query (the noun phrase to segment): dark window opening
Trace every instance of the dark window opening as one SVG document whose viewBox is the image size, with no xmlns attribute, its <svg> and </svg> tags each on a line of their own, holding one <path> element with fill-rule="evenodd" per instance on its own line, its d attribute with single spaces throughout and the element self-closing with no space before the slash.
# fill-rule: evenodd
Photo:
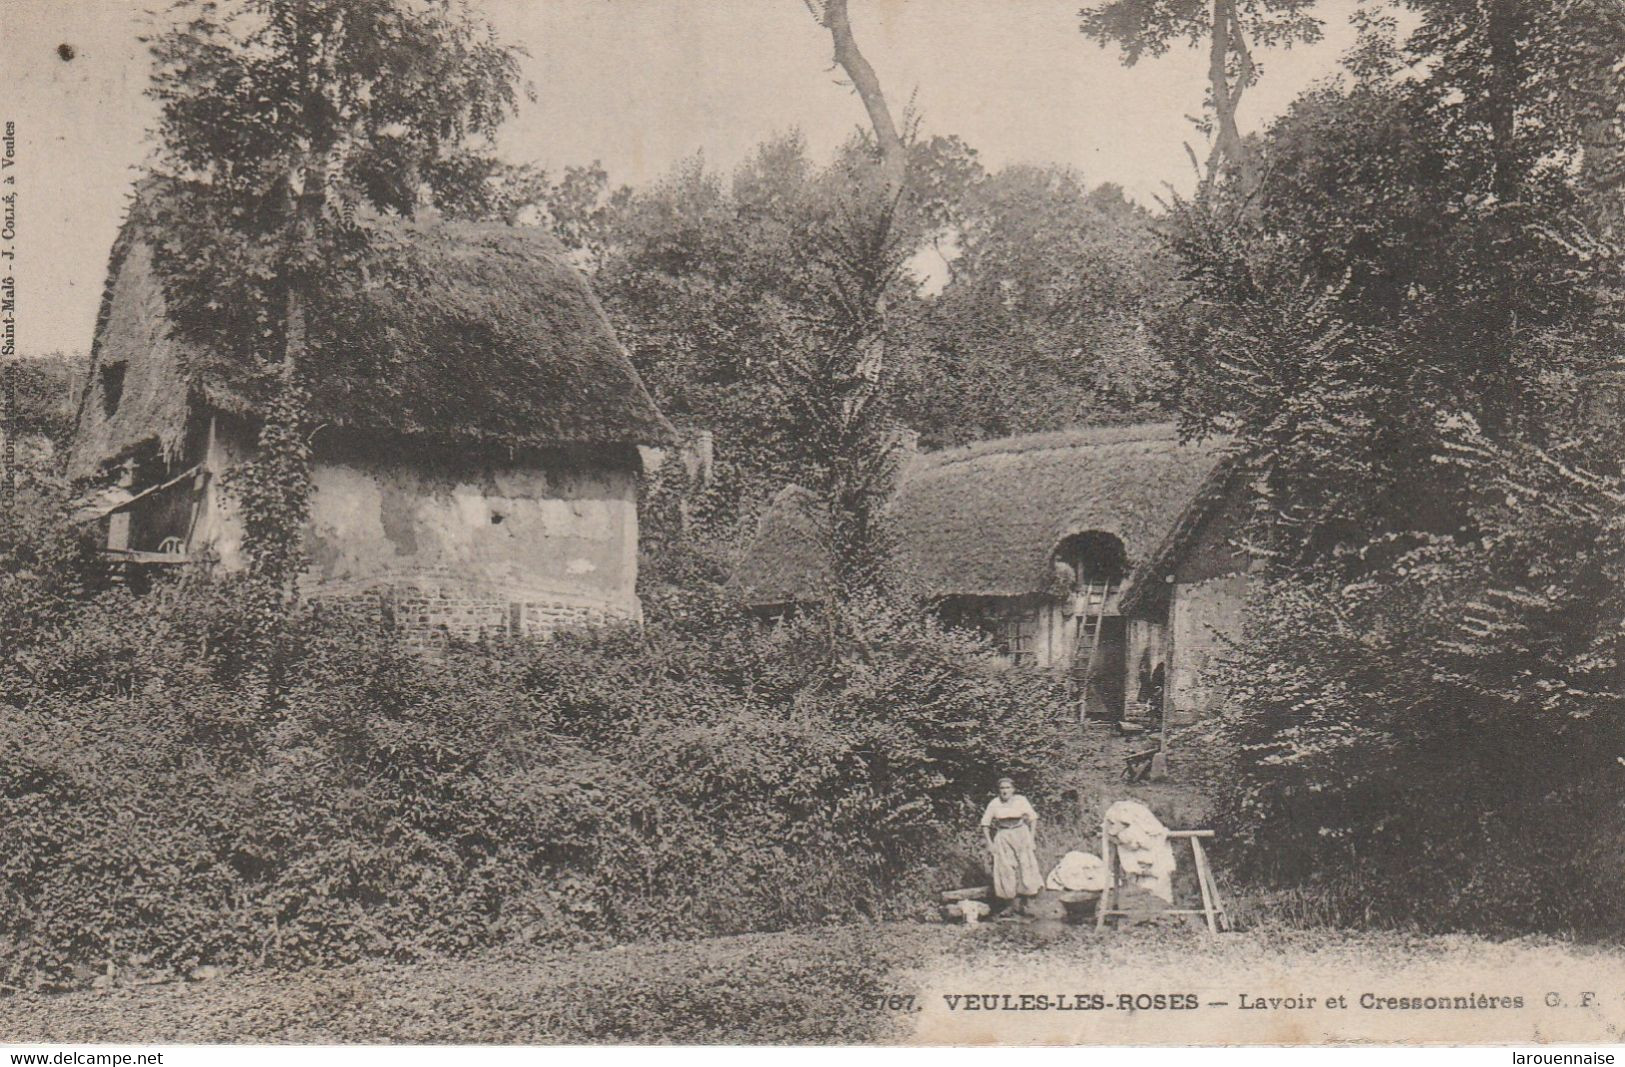
<svg viewBox="0 0 1625 1067">
<path fill-rule="evenodd" d="M 997 650 L 1013 664 L 1024 665 L 1036 662 L 1036 652 L 1038 621 L 1036 614 L 1022 611 L 1011 611 L 999 616 L 996 621 L 995 642 Z"/>
<path fill-rule="evenodd" d="M 127 511 L 129 518 L 128 547 L 134 550 L 171 556 L 185 556 L 197 500 L 192 481 L 188 479 L 167 489 L 150 494 L 130 505 Z"/>
<path fill-rule="evenodd" d="M 111 417 L 117 409 L 121 400 L 125 381 L 127 364 L 123 362 L 104 364 L 100 369 L 101 401 L 105 417 Z"/>
</svg>

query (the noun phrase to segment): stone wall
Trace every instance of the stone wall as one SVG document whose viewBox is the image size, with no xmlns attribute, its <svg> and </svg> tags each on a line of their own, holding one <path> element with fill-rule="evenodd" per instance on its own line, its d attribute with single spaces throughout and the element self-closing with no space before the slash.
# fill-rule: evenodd
<svg viewBox="0 0 1625 1067">
<path fill-rule="evenodd" d="M 1245 485 L 1231 485 L 1225 497 L 1204 522 L 1179 559 L 1168 588 L 1167 625 L 1157 640 L 1146 630 L 1146 649 L 1161 656 L 1166 668 L 1165 714 L 1170 726 L 1186 725 L 1215 712 L 1225 697 L 1213 678 L 1211 667 L 1243 634 L 1250 559 L 1240 546 L 1247 503 Z M 1140 648 L 1131 649 L 1130 670 L 1137 671 Z"/>
<path fill-rule="evenodd" d="M 341 590 L 318 586 L 310 592 L 310 601 L 321 611 L 338 613 L 360 625 L 377 625 L 387 620 L 414 645 L 433 648 L 453 637 L 469 640 L 492 639 L 507 636 L 541 637 L 556 632 L 619 621 L 637 622 L 638 615 L 593 603 L 573 602 L 562 599 L 520 599 L 503 590 L 473 588 L 453 582 L 439 585 L 380 585 L 365 589 Z"/>
</svg>

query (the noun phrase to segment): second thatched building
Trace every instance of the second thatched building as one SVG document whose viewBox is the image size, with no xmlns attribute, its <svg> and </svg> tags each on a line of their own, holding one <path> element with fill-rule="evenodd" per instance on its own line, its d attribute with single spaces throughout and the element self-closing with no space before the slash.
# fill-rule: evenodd
<svg viewBox="0 0 1625 1067">
<path fill-rule="evenodd" d="M 1248 560 L 1226 540 L 1233 528 L 1218 519 L 1229 493 L 1222 444 L 1181 443 L 1172 425 L 1151 424 L 1026 435 L 915 456 L 906 463 L 885 512 L 895 541 L 897 574 L 944 620 L 986 631 L 1008 662 L 1068 672 L 1082 706 L 1091 716 L 1189 720 L 1204 714 L 1213 700 L 1200 678 L 1216 648 L 1238 633 Z M 821 522 L 809 494 L 793 486 L 779 494 L 738 568 L 734 583 L 758 613 L 771 615 L 822 597 L 831 585 L 818 533 Z"/>
</svg>

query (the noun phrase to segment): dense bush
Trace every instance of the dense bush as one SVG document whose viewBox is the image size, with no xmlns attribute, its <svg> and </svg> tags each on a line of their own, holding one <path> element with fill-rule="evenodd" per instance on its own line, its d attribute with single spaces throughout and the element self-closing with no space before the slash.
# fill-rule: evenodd
<svg viewBox="0 0 1625 1067">
<path fill-rule="evenodd" d="M 1258 610 L 1227 678 L 1236 704 L 1224 731 L 1237 746 L 1224 807 L 1229 832 L 1247 846 L 1244 870 L 1279 887 L 1298 915 L 1455 928 L 1617 933 L 1625 913 L 1605 884 L 1625 856 L 1618 758 L 1625 745 L 1625 500 L 1618 401 L 1624 247 L 1618 222 L 1618 175 L 1598 147 L 1616 127 L 1621 67 L 1578 41 L 1620 39 L 1620 5 L 1587 2 L 1478 10 L 1464 4 L 1426 4 L 1405 41 L 1373 32 L 1351 82 L 1322 84 L 1299 98 L 1259 139 L 1266 177 L 1253 188 L 1225 184 L 1167 219 L 1189 295 L 1154 331 L 1175 369 L 1185 429 L 1230 433 L 1248 462 L 1246 545 L 1254 552 Z M 1534 75 L 1533 56 L 1561 57 L 1565 77 Z"/>
<path fill-rule="evenodd" d="M 206 962 L 282 966 L 461 952 L 485 944 L 736 932 L 916 910 L 945 824 L 969 821 L 997 774 L 1015 772 L 1045 796 L 1044 753 L 1059 723 L 1050 681 L 1001 669 L 974 640 L 875 604 L 762 630 L 716 607 L 645 627 L 502 645 L 457 647 L 427 658 L 379 631 L 307 611 L 295 631 L 282 705 L 270 714 L 233 652 L 243 646 L 239 601 L 230 585 L 196 578 L 164 585 L 141 598 L 119 590 L 91 598 L 41 632 L 22 631 L 18 655 L 0 669 L 0 947 L 6 985 L 71 982 L 114 968 L 169 970 Z"/>
<path fill-rule="evenodd" d="M 1323 898 L 1322 916 L 1341 923 L 1412 922 L 1435 928 L 1618 935 L 1625 911 L 1611 885 L 1625 851 L 1625 806 L 1620 802 L 1618 760 L 1625 747 L 1619 618 L 1625 610 L 1625 541 L 1620 538 L 1622 486 L 1616 477 L 1584 478 L 1580 458 L 1530 450 L 1500 452 L 1500 496 L 1472 513 L 1477 538 L 1421 538 L 1356 579 L 1334 563 L 1263 584 L 1246 639 L 1235 648 L 1227 672 L 1235 708 L 1220 730 L 1235 745 L 1222 808 L 1258 882 L 1296 887 Z"/>
</svg>

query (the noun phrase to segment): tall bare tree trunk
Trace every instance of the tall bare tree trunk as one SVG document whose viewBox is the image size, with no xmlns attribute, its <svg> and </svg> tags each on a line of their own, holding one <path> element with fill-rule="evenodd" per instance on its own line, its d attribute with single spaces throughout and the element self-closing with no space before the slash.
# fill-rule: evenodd
<svg viewBox="0 0 1625 1067">
<path fill-rule="evenodd" d="M 1217 182 L 1226 163 L 1239 167 L 1247 193 L 1256 188 L 1259 178 L 1255 163 L 1247 153 L 1239 131 L 1236 116 L 1241 98 L 1252 77 L 1253 63 L 1233 0 L 1213 0 L 1208 74 L 1210 95 L 1215 115 L 1215 134 L 1203 181 L 1204 190 L 1210 191 Z M 1229 75 L 1229 60 L 1233 54 L 1240 60 L 1240 70 L 1233 87 Z"/>
<path fill-rule="evenodd" d="M 1522 197 L 1524 183 L 1517 136 L 1518 102 L 1523 81 L 1520 37 L 1523 26 L 1522 0 L 1488 0 L 1486 34 L 1490 63 L 1489 82 L 1492 167 L 1491 188 L 1497 203 L 1497 240 L 1515 241 L 1515 229 L 1521 225 L 1517 203 Z M 1492 359 L 1488 371 L 1491 399 L 1484 412 L 1485 428 L 1496 434 L 1515 424 L 1519 403 L 1511 372 L 1517 345 L 1517 281 L 1508 271 L 1499 272 L 1499 293 L 1487 340 Z"/>
<path fill-rule="evenodd" d="M 887 209 L 882 216 L 882 225 L 889 227 L 898 202 L 902 196 L 907 170 L 907 151 L 885 98 L 877 75 L 858 47 L 850 26 L 847 0 L 823 0 L 821 22 L 831 34 L 834 60 L 848 75 L 868 114 L 880 154 Z M 887 314 L 886 299 L 884 291 L 876 294 L 874 330 L 860 341 L 856 368 L 861 377 L 877 382 L 884 370 L 884 330 Z M 883 235 L 877 235 L 877 247 L 883 243 Z"/>
<path fill-rule="evenodd" d="M 866 109 L 875 135 L 890 193 L 894 196 L 900 194 L 906 175 L 906 149 L 885 98 L 877 75 L 856 44 L 851 28 L 848 13 L 848 0 L 823 0 L 820 21 L 832 36 L 834 61 L 846 72 Z"/>
<path fill-rule="evenodd" d="M 1610 243 L 1625 239 L 1625 65 L 1617 64 L 1617 46 L 1612 54 L 1606 42 L 1625 39 L 1625 7 L 1598 4 L 1590 24 L 1580 23 L 1592 43 L 1589 51 L 1592 68 L 1586 80 L 1585 117 L 1582 128 L 1582 186 L 1599 239 Z"/>
<path fill-rule="evenodd" d="M 1593 209 L 1598 236 L 1605 241 L 1613 241 L 1625 236 L 1625 123 L 1616 115 L 1603 111 L 1585 123 L 1582 180 L 1586 195 Z M 1604 92 L 1608 91 L 1606 78 L 1598 78 L 1605 83 Z"/>
<path fill-rule="evenodd" d="M 1493 166 L 1492 189 L 1498 199 L 1504 204 L 1517 198 L 1522 184 L 1516 143 L 1517 101 L 1522 80 L 1521 63 L 1518 40 L 1522 22 L 1520 6 L 1525 0 L 1489 0 L 1487 32 L 1490 60 L 1490 120 L 1493 144 Z"/>
</svg>

